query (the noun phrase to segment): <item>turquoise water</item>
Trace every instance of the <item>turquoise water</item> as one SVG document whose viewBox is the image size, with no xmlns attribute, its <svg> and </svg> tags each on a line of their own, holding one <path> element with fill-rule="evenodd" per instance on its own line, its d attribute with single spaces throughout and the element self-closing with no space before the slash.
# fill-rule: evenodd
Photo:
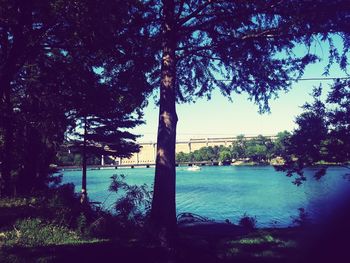
<svg viewBox="0 0 350 263">
<path fill-rule="evenodd" d="M 232 222 L 237 223 L 244 213 L 256 217 L 258 226 L 262 227 L 275 226 L 279 227 L 292 225 L 293 218 L 298 216 L 298 208 L 304 208 L 312 220 L 317 220 L 326 217 L 339 202 L 344 199 L 344 195 L 350 192 L 350 182 L 341 176 L 347 171 L 343 168 L 333 167 L 329 169 L 326 176 L 317 181 L 311 176 L 312 169 L 306 170 L 307 181 L 302 185 L 298 187 L 292 184 L 293 178 L 289 178 L 280 172 L 276 172 L 272 166 L 258 166 L 254 167 L 248 166 L 205 166 L 199 171 L 188 171 L 186 167 L 177 167 L 177 192 L 176 197 L 177 213 L 190 212 L 216 220 L 223 220 L 228 219 Z M 91 200 L 102 202 L 105 208 L 112 209 L 116 196 L 107 190 L 111 182 L 110 177 L 115 174 L 126 174 L 126 183 L 140 185 L 145 183 L 152 187 L 154 176 L 154 168 L 126 168 L 115 170 L 89 170 L 87 175 L 88 185 L 88 193 Z M 63 183 L 69 182 L 76 184 L 76 191 L 79 192 L 81 184 L 81 171 L 63 171 Z"/>
</svg>

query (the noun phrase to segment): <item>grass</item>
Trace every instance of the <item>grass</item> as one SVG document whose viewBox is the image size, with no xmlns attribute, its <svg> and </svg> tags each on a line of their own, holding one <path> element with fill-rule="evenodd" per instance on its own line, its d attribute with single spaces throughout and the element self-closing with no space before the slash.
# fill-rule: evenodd
<svg viewBox="0 0 350 263">
<path fill-rule="evenodd" d="M 39 203 L 40 199 L 35 197 L 31 197 L 27 198 L 1 198 L 0 201 L 0 208 L 17 208 L 17 209 L 22 207 L 31 206 L 37 205 Z"/>
<path fill-rule="evenodd" d="M 88 205 L 84 206 L 80 204 L 79 197 L 74 192 L 74 185 L 66 184 L 50 188 L 38 197 L 16 198 L 10 198 L 0 199 L 0 262 L 70 262 L 77 257 L 81 260 L 89 262 L 98 255 L 102 258 L 110 257 L 117 251 L 121 254 L 125 254 L 124 249 L 129 257 L 138 257 L 143 253 L 151 253 L 152 247 L 143 248 L 141 238 L 135 239 L 135 235 L 140 237 L 140 230 L 130 222 Z M 141 253 L 134 253 L 140 250 L 146 250 Z"/>
<path fill-rule="evenodd" d="M 37 218 L 26 218 L 28 219 L 18 220 L 13 227 L 13 230 L 1 232 L 3 246 L 10 247 L 20 246 L 21 247 L 27 247 L 48 246 L 52 245 L 75 244 L 84 243 L 88 241 L 90 242 L 94 240 L 87 240 L 79 233 L 68 228 L 64 226 L 57 225 L 49 222 L 45 222 L 41 219 Z"/>
<path fill-rule="evenodd" d="M 297 246 L 297 242 L 293 237 L 295 230 L 288 232 L 276 229 L 252 231 L 249 235 L 238 237 L 227 237 L 213 238 L 180 232 L 178 247 L 175 255 L 151 242 L 144 240 L 141 235 L 135 236 L 116 236 L 112 238 L 99 238 L 87 235 L 83 231 L 79 230 L 79 226 L 71 227 L 65 223 L 61 223 L 50 218 L 43 217 L 41 211 L 48 208 L 42 204 L 43 200 L 32 198 L 14 199 L 0 200 L 0 220 L 10 214 L 12 219 L 17 217 L 15 221 L 2 220 L 8 223 L 0 227 L 0 262 L 70 262 L 74 259 L 95 263 L 98 257 L 100 262 L 108 262 L 114 258 L 131 262 L 156 262 L 165 262 L 170 257 L 176 257 L 175 262 L 228 262 L 239 259 L 239 262 L 268 262 L 272 259 L 282 261 L 286 259 L 285 255 L 293 254 Z M 7 210 L 7 215 L 1 212 Z M 50 203 L 45 200 L 46 206 Z"/>
<path fill-rule="evenodd" d="M 216 260 L 215 262 L 290 262 L 297 261 L 300 240 L 300 228 L 287 228 L 285 229 L 261 229 L 252 231 L 247 235 L 232 237 L 228 236 L 215 239 L 206 239 L 206 237 L 193 236 L 181 237 L 185 240 L 184 247 L 191 248 L 196 247 L 197 250 L 202 251 L 207 251 L 207 253 L 201 261 L 204 262 L 212 262 L 206 259 Z"/>
<path fill-rule="evenodd" d="M 260 230 L 253 232 L 247 236 L 232 240 L 228 240 L 221 245 L 221 258 L 223 254 L 225 259 L 233 259 L 237 257 L 250 261 L 253 258 L 259 258 L 267 262 L 271 260 L 286 261 L 295 258 L 296 252 L 298 249 L 298 239 L 295 235 L 298 231 L 298 229 L 290 230 L 289 234 L 280 235 L 286 229 L 271 229 L 267 230 Z"/>
<path fill-rule="evenodd" d="M 81 224 L 81 211 L 74 207 L 75 199 L 74 194 L 69 194 L 63 195 L 59 194 L 50 197 L 6 198 L 0 199 L 0 262 L 27 262 L 25 258 L 30 257 L 27 252 L 30 251 L 36 251 L 32 262 L 37 262 L 35 258 L 41 258 L 41 253 L 39 248 L 46 250 L 49 248 L 61 246 L 72 246 L 103 242 L 106 240 L 88 236 L 82 231 Z M 23 257 L 20 251 L 27 251 Z"/>
<path fill-rule="evenodd" d="M 108 238 L 86 234 L 81 228 L 79 224 L 70 224 L 66 221 L 58 220 L 47 216 L 47 206 L 51 207 L 49 211 L 56 215 L 58 212 L 67 211 L 66 207 L 59 206 L 55 213 L 53 204 L 44 199 L 32 198 L 0 199 L 0 221 L 8 223 L 0 225 L 0 262 L 71 262 L 75 260 L 87 262 L 109 262 L 115 260 L 119 262 L 167 262 L 170 256 L 177 262 L 290 262 L 297 261 L 299 253 L 302 228 L 266 229 L 251 230 L 248 234 L 241 236 L 222 236 L 218 237 L 202 234 L 179 232 L 179 240 L 176 253 L 164 249 L 147 240 L 140 234 L 120 235 L 118 231 Z M 84 224 L 93 225 L 87 220 L 81 220 L 79 213 L 70 212 L 62 218 L 77 214 L 75 221 L 84 221 Z M 108 224 L 107 230 L 112 231 Z M 10 214 L 11 220 L 7 220 Z"/>
</svg>

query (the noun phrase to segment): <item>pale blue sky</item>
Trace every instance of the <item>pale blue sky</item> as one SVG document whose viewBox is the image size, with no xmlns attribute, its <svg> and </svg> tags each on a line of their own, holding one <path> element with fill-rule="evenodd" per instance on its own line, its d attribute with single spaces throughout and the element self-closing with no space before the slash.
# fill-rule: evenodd
<svg viewBox="0 0 350 263">
<path fill-rule="evenodd" d="M 217 91 L 214 92 L 211 100 L 199 99 L 193 104 L 177 104 L 177 111 L 179 119 L 177 129 L 177 140 L 185 140 L 192 138 L 235 136 L 240 134 L 249 135 L 272 135 L 284 130 L 292 131 L 295 127 L 294 121 L 296 116 L 302 112 L 301 106 L 307 101 L 312 101 L 312 97 L 309 95 L 314 87 L 319 85 L 321 81 L 301 81 L 294 84 L 289 92 L 281 92 L 278 99 L 270 101 L 271 113 L 262 115 L 258 113 L 258 106 L 248 100 L 245 94 L 233 95 L 233 102 L 231 102 Z M 138 127 L 133 130 L 134 133 L 144 135 L 138 141 L 145 142 L 156 141 L 156 137 L 158 121 L 158 109 L 151 98 L 149 104 L 144 111 L 144 118 L 146 124 Z M 325 46 L 317 51 L 325 60 L 307 67 L 303 78 L 317 78 L 322 77 L 328 54 L 323 51 L 328 49 Z M 329 77 L 346 77 L 345 73 L 341 71 L 336 64 L 331 69 Z M 322 81 L 323 86 L 327 91 L 327 88 L 333 81 Z"/>
</svg>

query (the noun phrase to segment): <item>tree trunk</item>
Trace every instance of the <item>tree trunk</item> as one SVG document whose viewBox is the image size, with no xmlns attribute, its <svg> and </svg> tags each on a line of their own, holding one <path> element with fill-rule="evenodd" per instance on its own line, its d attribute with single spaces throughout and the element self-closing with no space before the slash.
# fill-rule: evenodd
<svg viewBox="0 0 350 263">
<path fill-rule="evenodd" d="M 11 99 L 11 87 L 10 80 L 4 77 L 1 81 L 0 85 L 3 85 L 1 100 L 3 113 L 2 112 L 1 120 L 4 132 L 3 137 L 4 141 L 3 152 L 3 158 L 1 166 L 0 187 L 0 197 L 5 196 L 11 196 L 13 193 L 11 182 L 11 176 L 13 156 L 12 157 L 13 145 L 13 126 L 12 113 L 13 111 Z"/>
<path fill-rule="evenodd" d="M 0 183 L 0 196 L 10 196 L 15 194 L 15 189 L 11 173 L 13 168 L 13 148 L 14 138 L 13 131 L 14 133 L 13 118 L 13 107 L 11 99 L 11 81 L 24 63 L 24 54 L 27 50 L 26 46 L 28 42 L 28 36 L 25 36 L 24 31 L 24 26 L 31 24 L 32 12 L 32 1 L 26 1 L 25 5 L 18 2 L 18 8 L 17 12 L 21 12 L 19 23 L 13 28 L 13 32 L 9 34 L 8 38 L 5 38 L 1 47 L 5 53 L 5 62 L 3 66 L 3 70 L 0 74 L 0 104 L 1 102 L 0 109 L 2 111 L 0 117 L 0 124 L 4 131 L 4 135 L 3 158 L 1 166 Z M 4 32 L 10 32 L 8 26 L 4 22 Z M 10 34 L 11 36 L 12 47 L 8 52 L 7 50 L 10 45 Z"/>
<path fill-rule="evenodd" d="M 28 195 L 34 192 L 34 188 L 38 189 L 40 184 L 43 182 L 38 181 L 38 161 L 40 150 L 40 144 L 41 144 L 39 135 L 37 130 L 33 127 L 32 127 L 30 123 L 26 123 L 24 129 L 24 138 L 23 167 L 20 171 L 18 175 L 18 180 L 16 180 L 16 185 L 17 193 L 24 195 Z"/>
<path fill-rule="evenodd" d="M 157 143 L 156 166 L 154 188 L 151 213 L 151 222 L 163 246 L 170 246 L 176 235 L 176 216 L 175 193 L 176 180 L 175 163 L 175 154 L 176 132 L 177 118 L 175 105 L 176 101 L 175 85 L 176 81 L 176 69 L 175 52 L 176 44 L 174 16 L 174 0 L 163 0 L 163 10 L 164 22 L 163 27 L 162 56 L 161 73 L 160 96 L 160 104 Z"/>
<path fill-rule="evenodd" d="M 87 202 L 87 162 L 86 149 L 87 143 L 86 139 L 87 133 L 87 119 L 88 118 L 84 117 L 84 131 L 83 140 L 82 159 L 82 180 L 81 199 L 81 204 L 86 204 Z"/>
</svg>

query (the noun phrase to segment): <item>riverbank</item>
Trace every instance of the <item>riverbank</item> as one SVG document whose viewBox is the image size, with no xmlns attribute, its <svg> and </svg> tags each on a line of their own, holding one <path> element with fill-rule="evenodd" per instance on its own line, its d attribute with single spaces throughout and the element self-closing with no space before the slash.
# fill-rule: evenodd
<svg viewBox="0 0 350 263">
<path fill-rule="evenodd" d="M 2 247 L 0 254 L 0 258 L 1 262 L 70 262 L 74 261 L 93 262 L 111 262 L 115 261 L 122 262 L 168 262 L 169 258 L 173 258 L 173 262 L 234 262 L 293 262 L 290 258 L 296 258 L 298 255 L 298 242 L 294 237 L 294 233 L 282 233 L 286 231 L 261 231 L 242 237 L 228 237 L 215 239 L 180 233 L 179 242 L 175 253 L 172 253 L 165 249 L 145 242 L 141 239 L 117 240 L 112 240 L 79 244 L 67 244 L 61 245 L 55 244 L 45 245 L 38 247 L 19 246 L 15 247 Z"/>
<path fill-rule="evenodd" d="M 210 221 L 199 224 L 185 224 L 179 225 L 179 238 L 175 255 L 147 239 L 143 230 L 130 231 L 126 234 L 116 234 L 107 238 L 100 238 L 97 233 L 87 235 L 82 229 L 66 222 L 61 218 L 57 218 L 57 213 L 61 213 L 70 208 L 71 217 L 74 213 L 74 207 L 67 206 L 57 200 L 53 206 L 52 200 L 30 197 L 31 198 L 0 199 L 0 262 L 70 262 L 74 259 L 86 262 L 95 262 L 98 258 L 99 262 L 109 262 L 116 258 L 126 260 L 130 262 L 166 262 L 169 257 L 175 257 L 176 262 L 224 262 L 238 258 L 244 262 L 251 262 L 251 260 L 259 260 L 256 262 L 266 262 L 271 259 L 277 259 L 281 262 L 297 248 L 299 228 L 250 230 L 228 223 L 218 223 Z M 106 219 L 100 216 L 99 220 L 110 220 L 109 215 L 105 214 Z M 55 217 L 48 216 L 48 212 L 53 213 Z"/>
<path fill-rule="evenodd" d="M 210 221 L 199 223 L 179 224 L 178 231 L 179 235 L 175 250 L 170 250 L 160 247 L 150 237 L 147 228 L 130 229 L 123 233 L 119 231 L 114 232 L 110 216 L 105 214 L 98 219 L 108 223 L 107 230 L 114 234 L 104 239 L 96 232 L 85 233 L 79 228 L 70 226 L 62 221 L 47 217 L 47 203 L 41 204 L 42 200 L 35 198 L 26 198 L 22 199 L 0 199 L 0 262 L 72 262 L 76 261 L 91 262 L 179 262 L 183 263 L 194 262 L 223 262 L 254 262 L 258 263 L 273 262 L 321 262 L 331 256 L 337 259 L 342 256 L 348 243 L 343 238 L 349 235 L 342 222 L 323 228 L 316 228 L 306 224 L 302 227 L 272 228 L 250 229 L 227 223 L 219 223 Z M 57 211 L 62 212 L 62 207 L 56 203 L 56 207 L 52 207 L 50 212 Z M 89 227 L 95 223 L 86 223 L 85 227 Z M 339 226 L 342 226 L 341 233 Z M 342 219 L 347 221 L 347 217 Z M 332 262 L 342 262 L 336 260 Z"/>
<path fill-rule="evenodd" d="M 175 252 L 165 249 L 150 241 L 142 230 L 130 232 L 126 235 L 115 235 L 105 239 L 91 236 L 87 236 L 76 228 L 69 227 L 61 222 L 43 216 L 47 211 L 37 198 L 26 198 L 22 199 L 0 199 L 0 262 L 71 262 L 76 260 L 86 262 L 110 262 L 115 261 L 142 262 L 168 262 L 170 257 L 175 262 L 228 262 L 239 259 L 240 262 L 284 262 L 292 256 L 298 248 L 300 228 L 246 230 L 231 224 L 210 222 L 203 224 L 191 224 L 179 226 L 179 237 Z"/>
</svg>

